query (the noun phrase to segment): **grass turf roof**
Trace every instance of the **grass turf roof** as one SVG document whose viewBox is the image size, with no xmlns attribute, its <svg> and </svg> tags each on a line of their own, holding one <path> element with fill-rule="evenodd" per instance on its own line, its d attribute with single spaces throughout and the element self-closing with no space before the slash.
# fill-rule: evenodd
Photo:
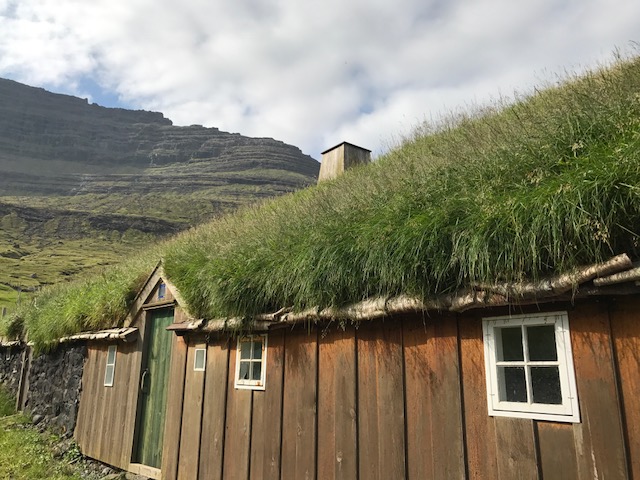
<svg viewBox="0 0 640 480">
<path fill-rule="evenodd" d="M 19 330 L 21 319 L 31 339 L 39 343 L 84 329 L 110 326 L 122 319 L 134 291 L 159 257 L 163 257 L 165 273 L 179 290 L 193 316 L 211 318 L 270 312 L 287 305 L 299 309 L 345 305 L 371 296 L 406 294 L 427 298 L 482 282 L 531 280 L 599 261 L 624 251 L 637 259 L 640 222 L 640 59 L 631 59 L 535 93 L 511 105 L 499 105 L 479 113 L 462 115 L 433 129 L 421 126 L 412 137 L 368 167 L 358 168 L 333 181 L 243 210 L 176 237 L 132 264 L 107 271 L 101 276 L 47 290 L 6 322 L 5 329 Z"/>
</svg>

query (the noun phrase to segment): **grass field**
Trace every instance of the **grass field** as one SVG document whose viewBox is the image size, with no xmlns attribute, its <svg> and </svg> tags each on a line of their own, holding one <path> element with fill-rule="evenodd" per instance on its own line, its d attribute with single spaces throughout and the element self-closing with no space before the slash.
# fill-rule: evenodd
<svg viewBox="0 0 640 480">
<path fill-rule="evenodd" d="M 82 478 L 78 467 L 71 462 L 77 460 L 76 453 L 67 453 L 59 456 L 54 453 L 59 440 L 57 436 L 47 433 L 40 433 L 31 425 L 28 417 L 14 412 L 13 407 L 13 401 L 4 389 L 0 387 L 0 478 L 15 480 L 37 480 L 41 479 L 62 480 L 78 480 Z"/>
</svg>

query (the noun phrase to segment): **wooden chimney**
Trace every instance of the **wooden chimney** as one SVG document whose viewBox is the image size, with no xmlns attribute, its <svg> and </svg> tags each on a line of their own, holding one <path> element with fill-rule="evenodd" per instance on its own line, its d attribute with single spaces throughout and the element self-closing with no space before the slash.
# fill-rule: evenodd
<svg viewBox="0 0 640 480">
<path fill-rule="evenodd" d="M 332 179 L 340 175 L 346 170 L 356 165 L 367 164 L 371 162 L 371 151 L 346 142 L 343 142 L 323 152 L 322 153 L 322 160 L 318 179 L 318 183 L 327 180 Z"/>
</svg>

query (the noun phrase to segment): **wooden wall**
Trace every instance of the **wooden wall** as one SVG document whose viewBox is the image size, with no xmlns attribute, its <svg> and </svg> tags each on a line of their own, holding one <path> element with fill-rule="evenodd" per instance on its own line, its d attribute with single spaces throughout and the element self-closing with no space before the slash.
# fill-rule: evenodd
<svg viewBox="0 0 640 480">
<path fill-rule="evenodd" d="M 443 479 L 640 479 L 640 301 L 624 299 L 615 301 L 546 306 L 547 311 L 568 310 L 582 423 L 572 424 L 488 416 L 481 317 L 509 313 L 503 309 L 466 314 L 424 317 L 419 315 L 368 322 L 342 330 L 335 325 L 316 329 L 301 327 L 274 330 L 269 333 L 265 391 L 236 390 L 233 383 L 236 351 L 234 339 L 180 339 L 173 359 L 162 474 L 165 479 Z M 193 371 L 193 348 L 207 346 L 207 371 Z M 108 448 L 96 441 L 87 443 L 105 462 Z M 114 433 L 119 428 L 101 425 Z M 90 354 L 88 369 L 94 360 Z"/>
<path fill-rule="evenodd" d="M 109 342 L 91 343 L 86 358 L 82 381 L 82 390 L 75 433 L 76 441 L 85 455 L 125 470 L 131 461 L 131 457 L 137 401 L 138 383 L 140 368 L 140 349 L 138 342 L 124 343 L 118 341 L 114 381 L 113 387 L 103 386 L 108 348 Z"/>
</svg>

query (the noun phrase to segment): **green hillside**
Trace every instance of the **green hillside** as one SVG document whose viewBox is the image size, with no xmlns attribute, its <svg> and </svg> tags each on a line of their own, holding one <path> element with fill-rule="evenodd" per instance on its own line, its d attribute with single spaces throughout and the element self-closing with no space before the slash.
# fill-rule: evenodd
<svg viewBox="0 0 640 480">
<path fill-rule="evenodd" d="M 11 306 L 43 286 L 67 280 L 98 265 L 112 264 L 155 241 L 250 203 L 293 191 L 315 183 L 320 164 L 296 147 L 270 138 L 253 138 L 200 126 L 175 126 L 160 113 L 105 108 L 72 96 L 55 94 L 0 78 L 0 306 Z"/>
<path fill-rule="evenodd" d="M 460 116 L 439 125 L 418 128 L 414 137 L 365 168 L 356 169 L 339 178 L 221 218 L 163 244 L 133 266 L 105 270 L 104 275 L 43 291 L 35 304 L 20 311 L 7 324 L 15 334 L 24 323 L 31 339 L 41 342 L 82 329 L 102 327 L 122 321 L 129 300 L 145 275 L 161 257 L 169 279 L 177 286 L 194 317 L 249 316 L 288 307 L 298 309 L 344 305 L 374 296 L 413 295 L 424 299 L 468 288 L 481 282 L 533 280 L 626 253 L 637 260 L 640 225 L 640 59 L 634 59 L 566 81 L 510 104 Z"/>
</svg>

